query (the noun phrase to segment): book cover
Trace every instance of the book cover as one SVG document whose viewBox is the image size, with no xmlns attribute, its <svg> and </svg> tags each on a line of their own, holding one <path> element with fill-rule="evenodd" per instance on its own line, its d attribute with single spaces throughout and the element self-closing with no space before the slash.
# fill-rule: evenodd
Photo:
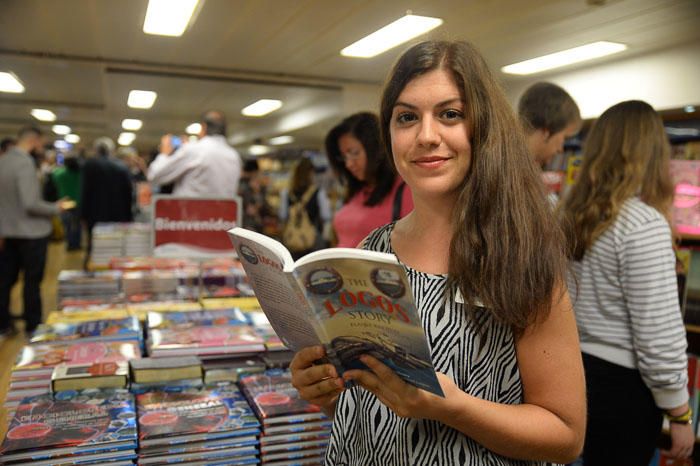
<svg viewBox="0 0 700 466">
<path fill-rule="evenodd" d="M 88 364 L 70 365 L 63 363 L 55 367 L 52 375 L 51 386 L 53 392 L 68 390 L 77 390 L 91 388 L 128 388 L 129 379 L 128 375 L 129 363 L 125 361 L 111 362 L 96 362 Z"/>
<path fill-rule="evenodd" d="M 226 326 L 245 325 L 249 323 L 246 317 L 240 309 L 236 308 L 229 308 L 225 309 L 219 309 L 161 313 L 159 312 L 148 312 L 148 329 L 184 329 L 201 326 Z"/>
<path fill-rule="evenodd" d="M 13 418 L 9 425 L 5 440 L 0 448 L 4 461 L 11 461 L 14 453 L 20 453 L 27 450 L 48 449 L 71 447 L 73 452 L 86 451 L 98 451 L 101 447 L 110 448 L 111 443 L 126 442 L 135 448 L 137 439 L 136 416 L 133 396 L 126 390 L 91 390 L 58 392 L 54 396 L 48 395 L 26 398 L 17 408 Z"/>
<path fill-rule="evenodd" d="M 91 341 L 107 341 L 128 340 L 132 339 L 137 340 L 141 337 L 141 329 L 137 317 L 131 316 L 123 319 L 97 320 L 74 323 L 62 323 L 60 322 L 49 325 L 44 324 L 39 326 L 30 340 L 30 344 L 43 343 L 63 342 L 72 340 Z"/>
<path fill-rule="evenodd" d="M 139 439 L 146 440 L 162 437 L 173 437 L 186 436 L 194 434 L 229 433 L 234 436 L 237 431 L 249 433 L 246 429 L 259 428 L 259 423 L 245 399 L 234 385 L 212 390 L 189 390 L 178 393 L 154 392 L 137 395 L 136 400 L 138 413 Z"/>
<path fill-rule="evenodd" d="M 313 418 L 322 419 L 327 417 L 321 412 L 319 407 L 304 400 L 300 397 L 298 392 L 291 384 L 291 372 L 284 370 L 277 370 L 273 369 L 260 374 L 253 374 L 245 376 L 240 379 L 240 385 L 243 392 L 249 400 L 259 418 L 265 422 L 271 418 L 297 415 L 314 414 Z"/>
<path fill-rule="evenodd" d="M 405 270 L 394 255 L 357 249 L 337 248 L 313 252 L 293 263 L 290 254 L 282 244 L 266 236 L 240 228 L 234 228 L 228 232 L 248 274 L 262 308 L 280 339 L 293 351 L 309 346 L 324 345 L 328 357 L 340 374 L 349 369 L 367 369 L 358 357 L 370 354 L 389 367 L 406 382 L 443 397 L 432 362 L 430 351 Z"/>
<path fill-rule="evenodd" d="M 13 379 L 20 379 L 25 376 L 34 377 L 44 373 L 49 378 L 55 366 L 61 363 L 72 365 L 79 364 L 89 364 L 97 362 L 117 362 L 141 358 L 141 352 L 137 343 L 132 341 L 120 342 L 79 342 L 56 344 L 51 345 L 43 344 L 28 345 L 24 347 L 17 357 L 13 372 Z"/>
<path fill-rule="evenodd" d="M 152 356 L 163 355 L 187 355 L 195 354 L 202 355 L 216 353 L 225 354 L 236 353 L 260 352 L 265 350 L 263 339 L 248 325 L 240 325 L 238 326 L 213 326 L 195 327 L 184 329 L 155 329 L 150 331 L 149 351 Z"/>
</svg>

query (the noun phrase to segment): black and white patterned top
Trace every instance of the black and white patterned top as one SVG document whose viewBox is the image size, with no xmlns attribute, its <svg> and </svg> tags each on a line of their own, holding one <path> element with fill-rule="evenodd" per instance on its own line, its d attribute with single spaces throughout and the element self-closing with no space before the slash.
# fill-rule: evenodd
<svg viewBox="0 0 700 466">
<path fill-rule="evenodd" d="M 510 327 L 498 323 L 484 310 L 477 311 L 472 317 L 466 317 L 463 304 L 456 302 L 455 290 L 447 290 L 447 276 L 427 274 L 405 267 L 426 335 L 436 370 L 452 377 L 461 389 L 474 396 L 499 403 L 517 404 L 522 402 L 523 394 L 512 331 Z M 355 387 L 342 393 L 337 403 L 330 444 L 326 454 L 325 465 L 330 466 L 347 466 L 486 465 L 536 465 L 541 463 L 514 460 L 495 454 L 460 432 L 435 421 L 400 418 L 387 408 L 372 394 L 359 387 Z M 389 240 L 393 223 L 373 231 L 365 242 L 364 249 L 394 253 Z M 480 325 L 484 326 L 480 333 L 475 330 Z"/>
</svg>

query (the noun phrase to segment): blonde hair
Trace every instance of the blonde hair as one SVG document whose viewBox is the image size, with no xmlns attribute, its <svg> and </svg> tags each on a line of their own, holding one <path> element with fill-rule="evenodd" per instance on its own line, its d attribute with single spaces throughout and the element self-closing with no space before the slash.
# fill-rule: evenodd
<svg viewBox="0 0 700 466">
<path fill-rule="evenodd" d="M 568 252 L 573 260 L 581 260 L 593 243 L 612 225 L 626 200 L 636 196 L 670 220 L 670 208 L 673 198 L 673 188 L 669 167 L 670 149 L 661 118 L 647 102 L 633 100 L 620 103 L 606 110 L 595 123 L 586 139 L 583 164 L 575 185 L 561 206 L 561 215 L 567 230 Z"/>
</svg>

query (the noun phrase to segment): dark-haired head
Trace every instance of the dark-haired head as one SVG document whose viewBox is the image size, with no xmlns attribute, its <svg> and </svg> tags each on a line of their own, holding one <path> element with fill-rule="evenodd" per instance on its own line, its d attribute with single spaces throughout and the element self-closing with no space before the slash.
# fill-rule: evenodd
<svg viewBox="0 0 700 466">
<path fill-rule="evenodd" d="M 211 110 L 204 113 L 199 121 L 202 125 L 202 130 L 205 135 L 220 135 L 225 136 L 227 127 L 224 113 L 216 110 Z"/>
<path fill-rule="evenodd" d="M 368 185 L 374 187 L 365 205 L 370 206 L 378 204 L 388 195 L 392 188 L 395 180 L 395 173 L 382 145 L 380 140 L 379 121 L 375 114 L 367 112 L 360 112 L 346 118 L 329 132 L 325 141 L 326 153 L 332 168 L 341 181 L 347 185 L 347 199 L 353 197 L 359 190 Z M 366 164 L 364 179 L 359 179 L 348 170 L 344 157 L 340 149 L 339 141 L 343 135 L 349 135 L 358 140 L 364 149 L 366 156 Z"/>
<path fill-rule="evenodd" d="M 498 319 L 520 330 L 550 308 L 555 287 L 562 282 L 566 267 L 562 234 L 547 202 L 537 167 L 528 152 L 521 126 L 505 96 L 482 57 L 471 44 L 464 42 L 428 41 L 413 46 L 400 57 L 387 78 L 381 101 L 380 119 L 382 140 L 386 151 L 393 161 L 391 133 L 393 120 L 399 116 L 394 107 L 407 84 L 417 78 L 432 72 L 441 71 L 448 73 L 454 82 L 463 100 L 471 152 L 470 166 L 459 188 L 452 214 L 453 230 L 449 262 L 449 277 L 459 288 L 465 297 L 478 297 Z M 411 186 L 416 206 L 420 203 L 421 193 Z"/>
</svg>

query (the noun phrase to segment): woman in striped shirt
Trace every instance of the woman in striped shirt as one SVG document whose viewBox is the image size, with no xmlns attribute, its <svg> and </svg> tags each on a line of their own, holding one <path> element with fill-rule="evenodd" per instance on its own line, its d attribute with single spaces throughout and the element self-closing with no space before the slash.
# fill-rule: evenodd
<svg viewBox="0 0 700 466">
<path fill-rule="evenodd" d="M 600 116 L 587 138 L 583 165 L 576 184 L 563 203 L 562 218 L 569 231 L 569 252 L 573 261 L 573 276 L 569 276 L 569 287 L 574 303 L 587 380 L 589 415 L 583 457 L 586 466 L 606 464 L 647 465 L 655 449 L 662 425 L 663 412 L 669 417 L 672 447 L 668 454 L 676 459 L 690 456 L 694 444 L 687 388 L 687 364 L 685 331 L 679 307 L 671 231 L 669 220 L 673 191 L 669 170 L 669 147 L 660 116 L 644 101 L 627 101 L 613 106 Z"/>
</svg>

